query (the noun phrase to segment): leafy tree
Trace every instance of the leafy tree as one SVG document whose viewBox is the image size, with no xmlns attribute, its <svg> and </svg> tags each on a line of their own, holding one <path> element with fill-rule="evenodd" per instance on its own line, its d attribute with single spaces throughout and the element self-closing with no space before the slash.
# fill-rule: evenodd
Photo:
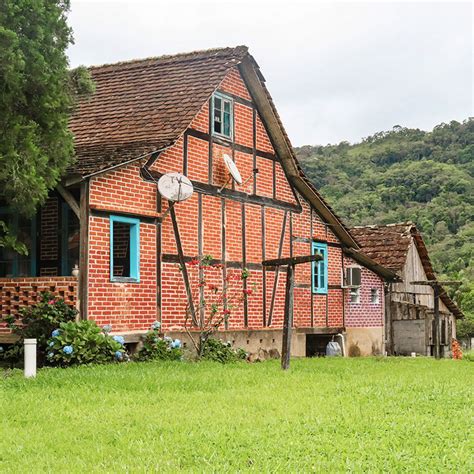
<svg viewBox="0 0 474 474">
<path fill-rule="evenodd" d="M 4 201 L 14 210 L 26 216 L 32 215 L 38 205 L 44 202 L 50 190 L 54 187 L 71 162 L 73 155 L 73 138 L 68 128 L 68 118 L 74 105 L 76 94 L 92 92 L 93 86 L 85 68 L 79 68 L 71 74 L 68 68 L 67 48 L 73 41 L 72 32 L 66 21 L 70 0 L 1 0 L 0 5 L 0 127 L 2 134 L 0 141 L 0 201 Z M 15 240 L 3 222 L 0 226 L 0 246 L 12 246 Z M 18 245 L 17 250 L 26 250 Z"/>
</svg>

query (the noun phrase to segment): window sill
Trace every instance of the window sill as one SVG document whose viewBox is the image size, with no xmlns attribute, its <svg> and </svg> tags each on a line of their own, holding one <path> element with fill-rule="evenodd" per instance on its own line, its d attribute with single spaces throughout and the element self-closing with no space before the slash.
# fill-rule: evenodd
<svg viewBox="0 0 474 474">
<path fill-rule="evenodd" d="M 212 137 L 216 139 L 225 143 L 225 144 L 229 144 L 233 143 L 233 137 L 228 137 L 224 135 L 220 134 L 216 132 L 212 132 Z"/>
<path fill-rule="evenodd" d="M 125 277 L 115 277 L 110 279 L 110 282 L 115 283 L 140 283 L 140 280 L 135 278 Z"/>
</svg>

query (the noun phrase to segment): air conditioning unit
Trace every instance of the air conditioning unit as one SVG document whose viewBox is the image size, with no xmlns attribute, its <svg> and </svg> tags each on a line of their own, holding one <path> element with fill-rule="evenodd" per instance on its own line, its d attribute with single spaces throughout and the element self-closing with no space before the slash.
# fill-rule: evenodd
<svg viewBox="0 0 474 474">
<path fill-rule="evenodd" d="M 342 288 L 356 288 L 360 287 L 361 283 L 361 267 L 349 267 L 345 269 L 343 276 L 343 283 Z"/>
</svg>

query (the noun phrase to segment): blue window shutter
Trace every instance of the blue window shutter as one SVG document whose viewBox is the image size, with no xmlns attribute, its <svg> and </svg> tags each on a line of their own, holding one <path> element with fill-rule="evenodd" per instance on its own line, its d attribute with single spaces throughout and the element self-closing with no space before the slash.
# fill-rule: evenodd
<svg viewBox="0 0 474 474">
<path fill-rule="evenodd" d="M 313 242 L 312 251 L 313 254 L 319 253 L 323 258 L 323 259 L 316 262 L 312 262 L 312 289 L 313 293 L 326 294 L 328 290 L 328 249 L 326 243 Z"/>
<path fill-rule="evenodd" d="M 130 261 L 130 277 L 126 278 L 127 281 L 140 282 L 140 220 L 138 219 L 112 215 L 110 217 L 110 242 L 109 246 L 110 252 L 110 281 L 123 281 L 125 278 L 114 277 L 113 271 L 114 267 L 113 254 L 113 242 L 114 222 L 121 222 L 129 225 L 130 239 L 130 253 L 129 257 Z"/>
</svg>

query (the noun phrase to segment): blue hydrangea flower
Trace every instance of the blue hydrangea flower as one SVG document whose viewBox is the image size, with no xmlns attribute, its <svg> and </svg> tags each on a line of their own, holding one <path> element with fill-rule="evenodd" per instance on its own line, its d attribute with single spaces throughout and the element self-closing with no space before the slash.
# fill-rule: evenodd
<svg viewBox="0 0 474 474">
<path fill-rule="evenodd" d="M 106 334 L 110 333 L 112 329 L 112 327 L 109 323 L 108 325 L 104 325 L 102 329 L 102 331 Z"/>
<path fill-rule="evenodd" d="M 171 343 L 172 348 L 181 348 L 182 343 L 181 342 L 179 339 L 175 339 L 172 343 L 172 345 Z"/>
<path fill-rule="evenodd" d="M 47 355 L 47 356 L 49 359 L 53 358 L 54 354 L 53 352 L 49 352 Z"/>
<path fill-rule="evenodd" d="M 49 347 L 53 347 L 54 345 L 54 341 L 50 341 L 49 343 Z"/>
<path fill-rule="evenodd" d="M 116 351 L 115 353 L 115 357 L 117 360 L 121 360 L 123 357 L 123 353 L 120 351 Z"/>
<path fill-rule="evenodd" d="M 122 345 L 124 345 L 125 341 L 123 336 L 117 335 L 113 336 L 113 338 L 114 340 Z"/>
<path fill-rule="evenodd" d="M 55 329 L 55 331 L 54 329 L 51 335 L 53 337 L 58 337 L 60 335 L 60 331 L 59 329 Z"/>
<path fill-rule="evenodd" d="M 0 353 L 4 351 L 4 350 L 3 346 L 0 346 Z"/>
<path fill-rule="evenodd" d="M 152 325 L 151 328 L 154 330 L 159 330 L 161 327 L 161 323 L 159 321 L 155 321 Z"/>
<path fill-rule="evenodd" d="M 68 345 L 63 348 L 63 352 L 67 355 L 69 355 L 73 353 L 73 347 L 69 345 Z"/>
</svg>

